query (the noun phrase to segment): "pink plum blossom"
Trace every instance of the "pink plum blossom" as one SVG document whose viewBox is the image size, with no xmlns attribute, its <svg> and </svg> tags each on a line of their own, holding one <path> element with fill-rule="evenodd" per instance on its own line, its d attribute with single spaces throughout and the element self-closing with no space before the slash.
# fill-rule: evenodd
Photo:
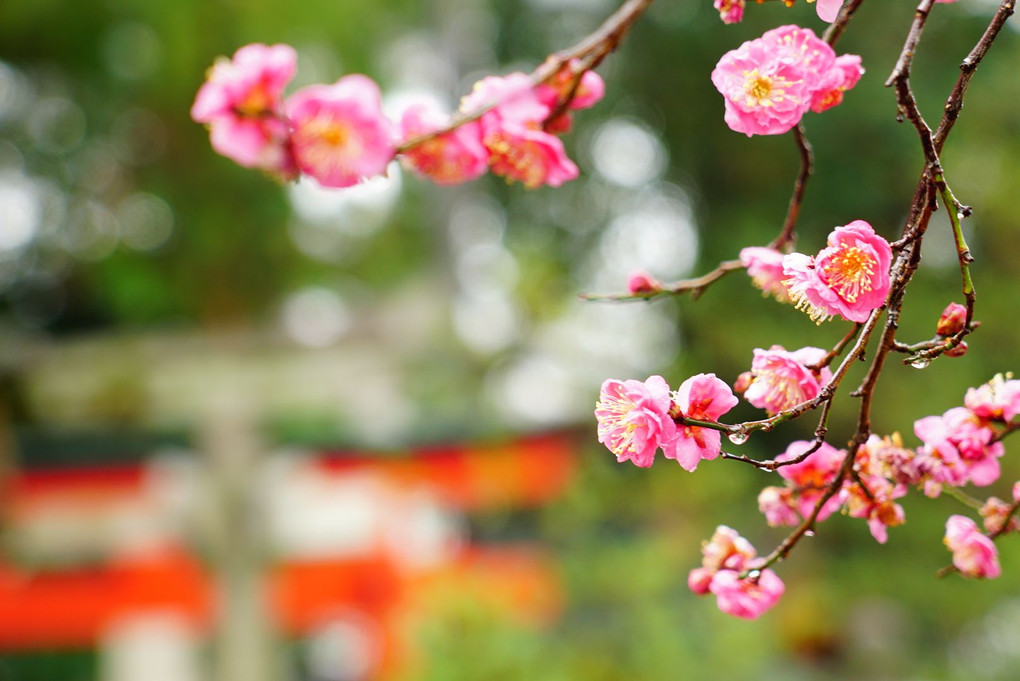
<svg viewBox="0 0 1020 681">
<path fill-rule="evenodd" d="M 448 132 L 415 145 L 402 154 L 404 164 L 440 185 L 454 185 L 474 179 L 484 174 L 488 168 L 488 152 L 482 143 L 481 125 L 476 121 L 470 121 Z M 401 131 L 405 141 L 442 128 L 450 123 L 449 117 L 420 103 L 407 108 L 401 117 Z"/>
<path fill-rule="evenodd" d="M 346 187 L 359 183 L 364 179 L 384 173 L 395 153 L 393 124 L 382 114 L 380 91 L 375 82 L 363 75 L 353 74 L 342 78 L 332 85 L 313 85 L 296 92 L 286 102 L 287 115 L 293 127 L 292 148 L 299 169 L 326 187 Z"/>
<path fill-rule="evenodd" d="M 702 543 L 702 566 L 712 571 L 723 569 L 742 570 L 747 566 L 749 561 L 757 556 L 756 551 L 749 541 L 740 535 L 736 530 L 724 525 L 719 525 L 709 541 Z"/>
<path fill-rule="evenodd" d="M 673 405 L 669 387 L 661 376 L 655 375 L 643 382 L 631 379 L 624 381 L 609 379 L 603 383 L 595 412 L 598 423 L 598 440 L 606 445 L 616 456 L 619 462 L 629 460 L 639 467 L 648 467 L 652 465 L 657 447 L 669 447 L 678 437 L 677 427 L 670 415 L 670 410 Z"/>
<path fill-rule="evenodd" d="M 875 233 L 871 225 L 862 220 L 855 220 L 847 225 L 836 228 L 828 237 L 828 246 L 812 257 L 797 253 L 787 254 L 783 262 L 785 281 L 791 299 L 799 309 L 805 310 L 816 323 L 838 315 L 849 321 L 862 322 L 867 320 L 871 312 L 884 304 L 890 287 L 889 268 L 891 261 L 891 247 L 885 239 Z"/>
<path fill-rule="evenodd" d="M 827 353 L 819 348 L 807 347 L 791 352 L 786 351 L 782 346 L 774 345 L 769 350 L 755 349 L 751 367 L 753 379 L 743 396 L 753 405 L 765 409 L 771 416 L 803 402 L 813 399 L 820 393 L 822 388 L 832 377 L 831 371 L 826 366 L 819 371 L 812 371 L 809 366 L 819 363 Z"/>
<path fill-rule="evenodd" d="M 544 184 L 555 187 L 579 176 L 578 167 L 567 157 L 562 141 L 541 128 L 551 109 L 531 83 L 530 77 L 522 73 L 513 73 L 503 77 L 487 77 L 477 83 L 471 93 L 462 100 L 461 110 L 468 115 L 491 106 L 480 118 L 482 141 L 489 153 L 489 162 L 492 172 L 513 181 L 519 181 L 528 188 L 535 188 Z"/>
<path fill-rule="evenodd" d="M 742 20 L 745 8 L 745 0 L 714 0 L 714 8 L 719 11 L 720 17 L 723 22 L 727 24 L 740 23 Z"/>
<path fill-rule="evenodd" d="M 848 55 L 837 59 L 834 50 L 811 30 L 788 24 L 766 32 L 760 38 L 746 42 L 723 56 L 711 74 L 712 81 L 724 98 L 724 120 L 731 129 L 751 136 L 757 134 L 782 134 L 795 127 L 810 108 L 820 112 L 840 103 L 844 91 L 854 86 L 862 73 L 860 58 Z"/>
<path fill-rule="evenodd" d="M 1014 483 L 1012 490 L 1012 497 L 1015 503 L 1020 503 L 1020 481 Z"/>
<path fill-rule="evenodd" d="M 920 419 L 914 423 L 915 434 L 925 443 L 918 451 L 920 463 L 932 481 L 958 486 L 970 482 L 978 486 L 986 486 L 995 482 L 1000 476 L 1000 466 L 998 460 L 1004 453 L 1002 442 L 993 442 L 994 431 L 983 423 L 972 411 L 963 406 L 947 410 L 942 416 L 931 416 Z"/>
<path fill-rule="evenodd" d="M 759 509 L 765 517 L 767 524 L 772 527 L 797 525 L 800 521 L 795 500 L 795 491 L 789 487 L 767 486 L 760 491 L 758 498 Z"/>
<path fill-rule="evenodd" d="M 245 167 L 258 168 L 290 179 L 295 173 L 288 145 L 288 128 L 281 115 L 281 93 L 295 73 L 297 54 L 289 45 L 250 44 L 238 49 L 231 60 L 221 59 L 210 69 L 207 80 L 199 90 L 191 110 L 194 121 L 209 125 L 211 143 L 215 151 Z"/>
<path fill-rule="evenodd" d="M 762 135 L 781 134 L 795 127 L 809 107 L 812 93 L 802 63 L 789 58 L 787 51 L 764 39 L 757 39 L 743 43 L 740 47 L 724 54 L 711 74 L 711 81 L 723 96 L 725 109 L 724 120 L 732 130 L 752 136 L 756 134 Z"/>
<path fill-rule="evenodd" d="M 880 475 L 889 479 L 900 485 L 916 485 L 921 483 L 926 475 L 915 451 L 904 447 L 901 438 L 897 432 L 890 437 L 880 437 L 874 434 L 870 435 L 864 446 L 859 449 L 856 462 L 862 475 Z"/>
<path fill-rule="evenodd" d="M 861 476 L 866 489 L 856 482 L 846 486 L 844 491 L 845 503 L 850 517 L 867 519 L 870 532 L 876 541 L 883 544 L 887 541 L 887 528 L 897 526 L 903 523 L 905 519 L 904 512 L 901 506 L 892 500 L 906 495 L 906 489 L 901 485 L 895 485 L 882 476 Z"/>
<path fill-rule="evenodd" d="M 789 297 L 786 288 L 783 284 L 784 277 L 782 263 L 785 255 L 775 249 L 764 247 L 745 247 L 740 252 L 739 257 L 741 264 L 747 271 L 755 286 L 762 290 L 765 296 L 771 295 L 781 302 L 789 302 Z"/>
<path fill-rule="evenodd" d="M 830 68 L 813 94 L 810 109 L 817 113 L 821 113 L 840 104 L 846 91 L 853 88 L 864 74 L 861 57 L 857 55 L 843 55 L 836 58 L 834 68 Z"/>
<path fill-rule="evenodd" d="M 535 90 L 538 97 L 548 108 L 550 113 L 560 107 L 562 102 L 569 98 L 568 110 L 577 110 L 589 108 L 602 99 L 605 92 L 605 83 L 595 71 L 585 70 L 578 81 L 577 73 L 582 67 L 580 60 L 572 59 L 570 64 L 562 68 L 548 81 L 539 85 Z M 563 134 L 571 128 L 572 122 L 569 112 L 565 111 L 551 120 L 545 120 L 542 126 L 545 131 L 556 134 Z"/>
<path fill-rule="evenodd" d="M 679 414 L 687 418 L 703 421 L 714 421 L 734 407 L 738 402 L 729 386 L 713 374 L 697 374 L 683 382 L 676 392 L 675 401 Z M 721 451 L 721 437 L 719 431 L 697 426 L 681 425 L 677 427 L 678 437 L 667 446 L 663 446 L 665 457 L 677 460 L 685 470 L 693 472 L 702 459 L 711 460 L 717 458 Z"/>
<path fill-rule="evenodd" d="M 944 542 L 953 555 L 953 565 L 965 576 L 977 578 L 997 578 L 1001 573 L 996 546 L 989 537 L 981 533 L 974 521 L 966 516 L 954 515 L 947 520 Z"/>
<path fill-rule="evenodd" d="M 741 578 L 738 572 L 733 570 L 721 570 L 714 575 L 709 585 L 709 590 L 716 596 L 719 609 L 724 613 L 744 619 L 755 619 L 775 605 L 784 593 L 785 586 L 781 579 L 770 569 L 763 569 L 756 578 L 750 577 Z"/>
<path fill-rule="evenodd" d="M 779 475 L 791 483 L 797 493 L 796 508 L 803 518 L 808 518 L 823 495 L 827 486 L 835 479 L 846 455 L 845 451 L 837 449 L 824 442 L 802 461 L 777 468 Z M 785 451 L 776 457 L 776 461 L 783 462 L 799 459 L 816 444 L 809 441 L 795 441 L 790 443 Z M 827 500 L 820 510 L 816 518 L 818 522 L 823 521 L 841 507 L 839 496 L 834 495 Z"/>
<path fill-rule="evenodd" d="M 1012 379 L 1011 375 L 1007 375 L 1009 380 L 1001 374 L 997 374 L 991 381 L 976 388 L 967 389 L 964 399 L 964 403 L 978 418 L 989 421 L 1010 422 L 1020 411 L 1020 380 Z"/>
<path fill-rule="evenodd" d="M 718 607 L 725 613 L 747 619 L 754 619 L 773 606 L 783 594 L 785 586 L 781 580 L 772 570 L 754 570 L 753 562 L 757 554 L 753 546 L 735 530 L 726 526 L 718 526 L 711 539 L 702 545 L 702 565 L 689 573 L 688 586 L 696 594 L 703 595 L 710 592 L 716 595 Z M 744 571 L 750 572 L 745 578 L 740 577 Z"/>
<path fill-rule="evenodd" d="M 979 510 L 979 513 L 983 519 L 984 528 L 989 533 L 1020 531 L 1020 519 L 1010 514 L 1013 505 L 993 496 L 988 498 Z M 1008 518 L 1008 527 L 1006 524 Z"/>
</svg>

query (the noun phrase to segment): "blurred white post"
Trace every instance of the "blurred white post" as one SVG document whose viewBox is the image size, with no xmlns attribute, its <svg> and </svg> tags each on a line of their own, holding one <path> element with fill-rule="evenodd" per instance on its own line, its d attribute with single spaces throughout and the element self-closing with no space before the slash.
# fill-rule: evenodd
<svg viewBox="0 0 1020 681">
<path fill-rule="evenodd" d="M 265 527 L 262 502 L 257 496 L 256 479 L 258 466 L 265 460 L 264 446 L 259 433 L 251 397 L 217 386 L 221 391 L 211 400 L 200 433 L 200 446 L 208 466 L 208 506 L 205 520 L 207 545 L 214 575 L 214 606 L 213 681 L 278 681 L 282 677 L 267 597 Z"/>
</svg>

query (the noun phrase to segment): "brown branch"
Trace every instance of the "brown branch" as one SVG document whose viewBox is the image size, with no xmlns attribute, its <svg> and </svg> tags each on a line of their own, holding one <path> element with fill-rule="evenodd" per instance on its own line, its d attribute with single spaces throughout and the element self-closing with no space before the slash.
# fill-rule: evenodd
<svg viewBox="0 0 1020 681">
<path fill-rule="evenodd" d="M 601 294 L 579 294 L 579 298 L 586 300 L 617 301 L 628 301 L 647 300 L 664 295 L 674 295 L 690 293 L 694 299 L 700 296 L 709 285 L 733 271 L 743 269 L 743 266 L 739 260 L 731 260 L 720 263 L 715 269 L 704 275 L 694 278 L 681 280 L 654 290 L 631 293 Z"/>
<path fill-rule="evenodd" d="M 806 188 L 807 182 L 813 172 L 814 157 L 812 148 L 805 136 L 803 125 L 799 123 L 793 129 L 794 138 L 799 151 L 801 163 L 782 229 L 775 239 L 769 244 L 769 248 L 779 250 L 794 244 L 796 240 L 795 230 Z"/>
<path fill-rule="evenodd" d="M 845 30 L 850 20 L 864 0 L 850 0 L 843 4 L 839 13 L 833 23 L 827 29 L 821 38 L 831 46 L 834 46 Z"/>
</svg>

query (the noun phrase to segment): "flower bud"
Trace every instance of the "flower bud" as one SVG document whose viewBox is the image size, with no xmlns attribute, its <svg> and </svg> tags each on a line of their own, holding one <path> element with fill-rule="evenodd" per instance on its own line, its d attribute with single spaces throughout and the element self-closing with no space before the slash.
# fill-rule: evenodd
<svg viewBox="0 0 1020 681">
<path fill-rule="evenodd" d="M 944 354 L 948 357 L 960 357 L 966 354 L 968 347 L 966 341 L 961 341 L 958 345 L 948 350 Z"/>
<path fill-rule="evenodd" d="M 662 284 L 648 273 L 642 270 L 638 270 L 631 273 L 628 279 L 628 291 L 634 295 L 657 292 L 662 290 Z"/>
<path fill-rule="evenodd" d="M 953 302 L 946 307 L 939 318 L 936 331 L 937 335 L 945 337 L 954 335 L 963 330 L 967 316 L 967 310 L 963 305 Z"/>
<path fill-rule="evenodd" d="M 749 371 L 745 371 L 739 375 L 733 386 L 733 392 L 737 394 L 743 394 L 750 386 L 754 379 L 753 373 Z"/>
</svg>

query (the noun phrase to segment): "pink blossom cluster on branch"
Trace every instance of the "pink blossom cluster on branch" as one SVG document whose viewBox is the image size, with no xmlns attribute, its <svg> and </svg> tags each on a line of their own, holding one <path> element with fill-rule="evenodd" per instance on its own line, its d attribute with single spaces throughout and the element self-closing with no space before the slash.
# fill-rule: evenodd
<svg viewBox="0 0 1020 681">
<path fill-rule="evenodd" d="M 571 129 L 570 111 L 590 107 L 602 98 L 605 86 L 598 75 L 574 62 L 537 85 L 524 73 L 485 77 L 462 102 L 457 123 L 450 115 L 424 105 L 413 105 L 403 112 L 398 126 L 383 114 L 379 85 L 361 74 L 346 75 L 331 85 L 311 85 L 284 98 L 283 91 L 297 71 L 297 54 L 290 46 L 252 44 L 240 48 L 231 60 L 221 59 L 210 69 L 207 82 L 199 89 L 191 113 L 194 120 L 209 127 L 212 146 L 217 152 L 243 166 L 263 170 L 283 180 L 295 180 L 302 174 L 313 178 L 326 187 L 345 188 L 385 172 L 389 163 L 400 154 L 406 166 L 439 184 L 450 185 L 473 180 L 488 171 L 533 188 L 543 185 L 557 186 L 578 176 L 578 168 L 569 158 L 558 135 Z"/>
<path fill-rule="evenodd" d="M 721 20 L 726 24 L 738 23 L 742 21 L 747 0 L 714 0 L 714 8 L 719 11 Z M 807 2 L 815 2 L 817 15 L 822 20 L 830 23 L 835 21 L 844 3 L 844 0 L 807 0 Z M 794 5 L 794 0 L 783 0 L 788 7 Z M 939 3 L 947 3 L 953 2 L 957 0 L 933 0 Z M 764 0 L 757 0 L 758 5 Z"/>
</svg>

